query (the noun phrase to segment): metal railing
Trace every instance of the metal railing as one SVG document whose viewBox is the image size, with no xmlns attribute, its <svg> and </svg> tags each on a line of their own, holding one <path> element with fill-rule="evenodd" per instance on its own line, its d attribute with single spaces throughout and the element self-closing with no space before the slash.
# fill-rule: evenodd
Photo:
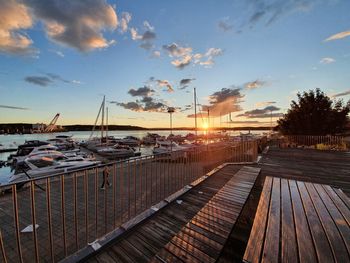
<svg viewBox="0 0 350 263">
<path fill-rule="evenodd" d="M 32 262 L 47 261 L 56 262 L 79 250 L 95 240 L 110 232 L 157 203 L 200 177 L 220 164 L 227 162 L 256 162 L 258 149 L 257 141 L 245 141 L 236 143 L 202 146 L 184 151 L 178 151 L 167 154 L 145 156 L 73 172 L 29 180 L 24 188 L 18 190 L 15 184 L 0 186 L 0 190 L 11 189 L 0 197 L 0 242 L 1 256 L 4 262 Z M 108 182 L 104 190 L 100 189 L 104 179 L 103 172 L 106 166 L 109 171 Z M 29 227 L 28 232 L 22 230 Z"/>
<path fill-rule="evenodd" d="M 289 135 L 283 137 L 282 141 L 285 145 L 283 146 L 294 147 L 308 147 L 317 149 L 322 150 L 347 150 L 347 146 L 344 140 L 344 137 L 340 136 L 325 136 L 303 135 Z"/>
</svg>

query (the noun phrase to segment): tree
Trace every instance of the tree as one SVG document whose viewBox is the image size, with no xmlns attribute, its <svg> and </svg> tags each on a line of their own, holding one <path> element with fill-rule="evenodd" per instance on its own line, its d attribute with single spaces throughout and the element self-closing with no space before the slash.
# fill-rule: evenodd
<svg viewBox="0 0 350 263">
<path fill-rule="evenodd" d="M 278 125 L 277 129 L 283 134 L 315 135 L 331 135 L 344 132 L 347 120 L 347 116 L 350 111 L 350 102 L 349 100 L 345 106 L 341 100 L 332 100 L 319 89 L 314 90 L 316 91 L 311 90 L 302 94 L 298 93 L 298 102 L 292 100 L 291 107 L 282 119 L 278 120 Z"/>
</svg>

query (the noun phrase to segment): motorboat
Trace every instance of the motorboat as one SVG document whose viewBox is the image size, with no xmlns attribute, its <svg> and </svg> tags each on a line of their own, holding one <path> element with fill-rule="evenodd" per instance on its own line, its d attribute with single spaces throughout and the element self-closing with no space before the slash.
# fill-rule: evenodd
<svg viewBox="0 0 350 263">
<path fill-rule="evenodd" d="M 27 141 L 23 144 L 18 146 L 18 148 L 16 154 L 11 154 L 8 158 L 8 160 L 10 160 L 15 157 L 24 156 L 28 155 L 29 154 L 33 151 L 34 148 L 42 146 L 46 146 L 49 145 L 49 142 L 36 140 L 30 140 L 28 141 Z"/>
<path fill-rule="evenodd" d="M 28 179 L 36 178 L 44 176 L 54 175 L 55 174 L 72 172 L 76 170 L 89 167 L 94 166 L 100 163 L 99 161 L 78 160 L 74 160 L 67 158 L 62 160 L 58 160 L 53 158 L 40 156 L 36 156 L 27 158 L 22 161 L 17 163 L 14 174 L 9 177 L 9 183 L 24 181 Z"/>
<path fill-rule="evenodd" d="M 161 135 L 159 135 L 155 133 L 147 133 L 147 135 L 146 136 L 142 138 L 142 143 L 145 145 L 152 145 L 156 144 L 156 140 L 161 137 L 159 136 Z"/>
<path fill-rule="evenodd" d="M 183 152 L 187 150 L 189 148 L 183 147 L 172 141 L 166 140 L 157 140 L 157 142 L 154 148 L 153 149 L 153 154 L 167 154 L 175 152 Z"/>
<path fill-rule="evenodd" d="M 178 135 L 170 134 L 167 139 L 168 140 L 178 143 L 182 143 L 187 139 L 181 135 Z"/>
<path fill-rule="evenodd" d="M 60 150 L 70 150 L 75 148 L 76 146 L 74 141 L 70 135 L 57 135 L 55 138 L 49 139 L 46 141 L 53 145 L 57 147 Z"/>
<path fill-rule="evenodd" d="M 13 144 L 11 144 L 7 146 L 6 146 L 2 144 L 0 144 L 0 153 L 3 152 L 12 152 L 17 151 L 17 146 Z"/>
<path fill-rule="evenodd" d="M 121 145 L 117 144 L 117 145 L 112 146 L 99 149 L 97 152 L 99 155 L 104 156 L 108 158 L 114 158 L 112 159 L 119 158 L 125 158 L 134 157 L 135 155 L 135 151 L 130 147 L 125 145 Z"/>
<path fill-rule="evenodd" d="M 139 146 L 141 142 L 140 141 L 139 139 L 133 136 L 126 136 L 125 138 L 118 140 L 118 144 L 125 145 L 133 147 Z"/>
</svg>

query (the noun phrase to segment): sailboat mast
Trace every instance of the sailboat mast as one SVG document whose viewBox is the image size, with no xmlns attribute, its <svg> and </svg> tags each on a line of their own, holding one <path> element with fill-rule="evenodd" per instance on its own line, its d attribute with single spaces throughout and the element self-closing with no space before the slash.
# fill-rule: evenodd
<svg viewBox="0 0 350 263">
<path fill-rule="evenodd" d="M 104 135 L 104 123 L 105 107 L 105 95 L 103 99 L 102 113 L 101 128 L 101 142 L 102 142 Z"/>
<path fill-rule="evenodd" d="M 194 102 L 195 118 L 195 130 L 196 140 L 197 138 L 197 110 L 196 105 L 197 107 L 196 96 L 196 88 L 194 88 Z"/>
<path fill-rule="evenodd" d="M 103 102 L 102 102 L 100 107 L 99 110 L 98 114 L 95 121 L 93 128 L 90 135 L 89 140 L 91 139 L 95 130 L 98 120 L 102 110 L 103 104 Z"/>
<path fill-rule="evenodd" d="M 106 143 L 108 143 L 108 107 L 106 107 Z"/>
</svg>

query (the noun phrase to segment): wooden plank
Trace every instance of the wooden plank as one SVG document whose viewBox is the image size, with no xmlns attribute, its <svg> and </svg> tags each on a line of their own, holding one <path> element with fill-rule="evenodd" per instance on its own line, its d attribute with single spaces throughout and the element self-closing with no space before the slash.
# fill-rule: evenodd
<svg viewBox="0 0 350 263">
<path fill-rule="evenodd" d="M 337 207 L 333 202 L 330 197 L 322 186 L 322 185 L 318 184 L 314 184 L 314 186 L 322 200 L 332 218 L 338 229 L 340 234 L 341 235 L 347 250 L 350 255 L 350 228 L 347 222 Z"/>
<path fill-rule="evenodd" d="M 173 254 L 168 251 L 167 249 L 163 248 L 157 254 L 150 262 L 160 262 L 165 263 L 163 262 L 176 263 L 182 263 L 183 261 L 181 260 Z"/>
<path fill-rule="evenodd" d="M 190 254 L 184 249 L 183 248 L 178 246 L 171 242 L 169 242 L 165 247 L 166 251 L 167 250 L 172 254 L 177 256 L 181 261 L 186 262 L 201 262 L 201 261 Z"/>
<path fill-rule="evenodd" d="M 298 257 L 297 248 L 296 235 L 292 208 L 291 199 L 288 181 L 285 179 L 281 179 L 281 229 L 282 227 L 281 233 L 282 237 L 281 248 L 281 262 L 298 262 Z"/>
<path fill-rule="evenodd" d="M 329 244 L 327 237 L 325 233 L 321 222 L 316 211 L 308 192 L 304 183 L 299 181 L 298 180 L 297 184 L 300 194 L 304 207 L 309 224 L 314 243 L 315 248 L 317 256 L 319 261 L 334 262 L 332 251 Z M 308 250 L 312 250 L 312 243 L 310 244 L 304 244 Z"/>
<path fill-rule="evenodd" d="M 279 261 L 279 246 L 280 242 L 276 242 L 280 240 L 280 207 L 280 198 L 281 200 L 280 191 L 280 178 L 274 178 L 271 192 L 270 207 L 268 216 L 268 220 L 265 239 L 262 258 L 261 261 L 264 262 L 271 262 L 271 263 Z"/>
<path fill-rule="evenodd" d="M 186 226 L 186 227 L 199 233 L 207 237 L 208 238 L 213 240 L 223 245 L 226 241 L 226 239 L 222 237 L 221 236 L 211 232 L 209 232 L 205 229 L 204 229 L 197 225 L 192 223 L 188 223 Z"/>
<path fill-rule="evenodd" d="M 220 245 L 217 250 L 213 248 L 205 242 L 204 242 L 201 240 L 194 238 L 194 237 L 187 234 L 185 229 L 183 229 L 176 237 L 190 244 L 204 253 L 205 253 L 212 258 L 217 258 L 219 254 L 218 251 L 222 246 Z"/>
<path fill-rule="evenodd" d="M 350 262 L 350 259 L 346 248 L 340 233 L 339 232 L 337 227 L 332 219 L 330 214 L 322 201 L 313 184 L 309 183 L 305 183 L 307 189 L 309 193 L 315 207 L 328 239 L 333 252 L 334 259 L 338 262 Z"/>
<path fill-rule="evenodd" d="M 212 239 L 211 239 L 204 235 L 194 230 L 187 227 L 185 227 L 182 229 L 182 233 L 186 234 L 197 240 L 198 240 L 202 243 L 203 243 L 217 251 L 219 251 L 222 246 L 223 245 L 219 243 Z"/>
<path fill-rule="evenodd" d="M 297 186 L 296 181 L 292 180 L 288 180 L 291 196 L 292 205 L 295 224 L 297 244 L 298 248 L 299 260 L 301 262 L 317 262 L 317 258 L 313 243 L 313 241 L 306 217 L 305 211 L 303 205 Z"/>
<path fill-rule="evenodd" d="M 198 249 L 192 244 L 185 241 L 176 236 L 170 242 L 183 249 L 188 254 L 197 259 L 201 262 L 215 262 L 215 259 L 214 259 L 202 251 Z"/>
<path fill-rule="evenodd" d="M 131 259 L 134 262 L 144 262 L 148 261 L 148 257 L 146 257 L 143 251 L 139 251 L 135 246 L 126 240 L 122 240 L 124 241 L 120 242 L 118 247 L 122 248 L 125 252 Z"/>
<path fill-rule="evenodd" d="M 344 192 L 340 189 L 334 189 L 334 190 L 346 205 L 350 210 L 350 200 L 348 196 L 346 196 Z"/>
<path fill-rule="evenodd" d="M 328 185 L 322 185 L 330 197 L 341 213 L 349 226 L 350 226 L 350 211 L 348 208 L 335 192 L 333 188 Z"/>
<path fill-rule="evenodd" d="M 272 177 L 266 177 L 261 195 L 258 206 L 253 225 L 250 236 L 244 256 L 244 260 L 254 263 L 255 262 L 259 262 L 262 249 L 264 243 L 264 239 L 265 231 L 267 220 L 267 216 L 269 208 L 270 199 L 272 184 Z"/>
</svg>

